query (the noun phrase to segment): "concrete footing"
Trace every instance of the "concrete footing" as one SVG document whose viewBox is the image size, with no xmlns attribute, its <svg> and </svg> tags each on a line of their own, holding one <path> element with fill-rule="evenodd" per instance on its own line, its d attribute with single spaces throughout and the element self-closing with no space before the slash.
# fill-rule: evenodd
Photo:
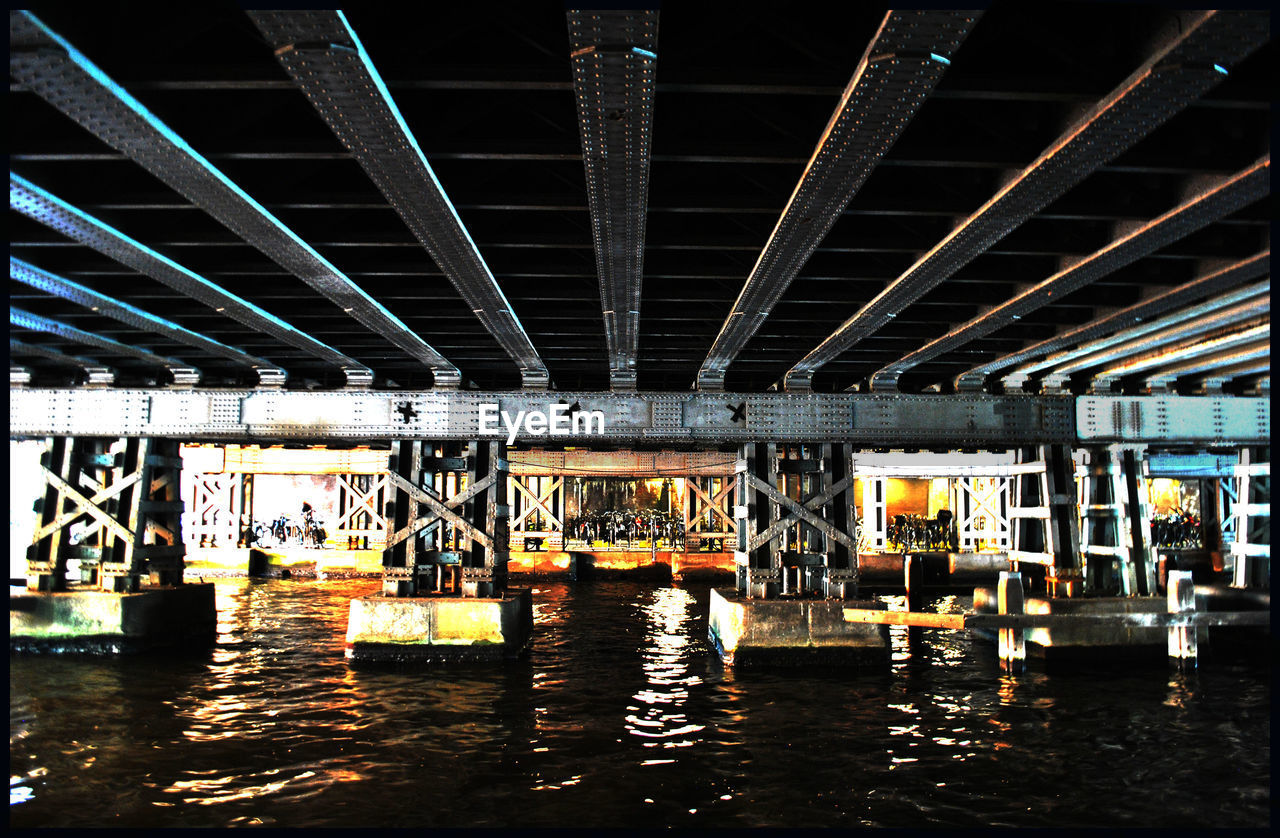
<svg viewBox="0 0 1280 838">
<path fill-rule="evenodd" d="M 532 599 L 530 590 L 512 590 L 500 598 L 434 597 L 389 597 L 380 594 L 352 600 L 344 655 L 352 661 L 385 662 L 423 661 L 428 662 L 485 661 L 516 657 L 526 648 L 532 632 Z"/>
<path fill-rule="evenodd" d="M 215 644 L 217 622 L 213 584 L 186 584 L 180 586 L 148 589 L 135 593 L 124 594 L 93 590 L 56 592 L 29 592 L 10 596 L 10 653 L 58 653 L 113 654 L 205 648 Z"/>
<path fill-rule="evenodd" d="M 885 609 L 885 604 L 870 601 L 799 599 L 750 599 L 735 591 L 712 588 L 710 592 L 709 617 L 709 639 L 725 662 L 732 664 L 802 664 L 887 665 L 889 653 L 888 625 L 845 622 L 844 608 Z"/>
<path fill-rule="evenodd" d="M 1160 627 L 1128 626 L 1117 623 L 1063 627 L 1036 627 L 1024 629 L 1028 654 L 1051 662 L 1088 659 L 1101 660 L 1120 657 L 1150 656 L 1154 659 L 1163 658 L 1167 652 L 1168 629 Z M 1088 597 L 1054 598 L 1027 595 L 1025 602 L 1025 614 L 1100 615 L 1134 613 L 1165 614 L 1168 610 L 1168 600 L 1162 596 L 1140 597 Z M 998 614 L 998 599 L 996 589 L 981 587 L 974 590 L 973 612 L 981 614 Z M 996 632 L 973 628 L 978 634 L 994 640 Z"/>
</svg>

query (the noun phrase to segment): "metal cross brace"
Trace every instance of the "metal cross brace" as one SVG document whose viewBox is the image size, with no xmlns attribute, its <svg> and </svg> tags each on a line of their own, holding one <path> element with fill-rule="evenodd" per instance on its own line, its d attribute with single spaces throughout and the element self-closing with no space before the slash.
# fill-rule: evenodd
<svg viewBox="0 0 1280 838">
<path fill-rule="evenodd" d="M 747 473 L 747 479 L 753 487 L 765 493 L 770 499 L 789 510 L 793 513 L 772 524 L 769 528 L 755 536 L 748 545 L 748 552 L 757 549 L 788 527 L 802 520 L 840 543 L 856 554 L 856 545 L 850 537 L 813 513 L 853 486 L 854 475 L 850 474 L 824 491 L 801 504 L 788 497 L 755 475 Z"/>
</svg>

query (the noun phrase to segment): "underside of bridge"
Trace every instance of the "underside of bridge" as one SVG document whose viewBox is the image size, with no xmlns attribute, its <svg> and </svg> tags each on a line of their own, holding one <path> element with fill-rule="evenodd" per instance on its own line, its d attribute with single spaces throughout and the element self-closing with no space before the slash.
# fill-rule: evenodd
<svg viewBox="0 0 1280 838">
<path fill-rule="evenodd" d="M 532 539 L 565 550 L 606 524 L 569 518 L 567 480 L 600 474 L 685 480 L 679 540 L 715 541 L 737 583 L 713 602 L 710 634 L 726 658 L 764 646 L 882 648 L 883 608 L 865 600 L 866 572 L 887 552 L 905 589 L 994 543 L 1001 586 L 973 604 L 999 613 L 1002 657 L 1019 659 L 1024 628 L 1065 645 L 1095 629 L 1027 623 L 1022 611 L 1068 620 L 1052 603 L 1093 597 L 1089 619 L 1114 619 L 1100 645 L 1168 639 L 1170 655 L 1194 658 L 1196 627 L 1253 621 L 1220 591 L 1199 618 L 1186 571 L 1153 540 L 1152 479 L 1199 480 L 1195 547 L 1224 586 L 1269 589 L 1269 146 L 1275 61 L 1268 12 L 1171 10 L 1123 3 L 997 3 L 984 10 L 888 10 L 850 3 L 580 11 L 542 2 L 259 12 L 206 2 L 186 8 L 44 5 L 10 13 L 10 437 L 47 440 L 39 518 L 28 555 L 29 601 L 10 622 L 44 619 L 52 597 L 92 590 L 126 598 L 182 588 L 195 483 L 179 445 L 376 448 L 384 463 L 348 475 L 343 521 L 380 535 L 382 595 L 353 603 L 349 654 L 512 654 L 526 642 L 529 597 L 508 584 L 511 554 Z M 891 514 L 887 480 L 944 481 L 937 501 Z M 198 492 L 229 492 L 221 510 L 241 516 L 250 469 L 223 466 Z M 659 546 L 658 523 L 633 510 L 609 537 Z M 1160 611 L 1134 623 L 1132 599 Z M 163 605 L 159 626 L 188 606 Z"/>
</svg>

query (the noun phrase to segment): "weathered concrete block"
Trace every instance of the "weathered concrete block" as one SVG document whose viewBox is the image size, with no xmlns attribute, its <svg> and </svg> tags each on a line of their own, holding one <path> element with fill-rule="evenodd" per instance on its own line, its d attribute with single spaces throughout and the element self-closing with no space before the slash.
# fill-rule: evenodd
<svg viewBox="0 0 1280 838">
<path fill-rule="evenodd" d="M 1167 629 L 1117 625 L 1092 625 L 1076 627 L 1030 628 L 1026 630 L 1026 642 L 1034 653 L 1043 656 L 1061 651 L 1081 651 L 1087 649 L 1137 650 L 1148 646 L 1155 650 L 1164 650 L 1167 644 Z M 1091 614 L 1164 613 L 1168 610 L 1165 597 L 1088 597 L 1062 598 L 1026 597 L 1025 614 Z M 974 592 L 974 613 L 998 613 L 995 589 L 977 587 Z M 975 629 L 982 636 L 995 634 Z"/>
<path fill-rule="evenodd" d="M 433 597 L 389 597 L 379 594 L 351 601 L 345 656 L 356 661 L 452 661 L 493 660 L 516 657 L 526 647 L 532 632 L 532 600 L 529 590 L 513 590 L 499 598 Z"/>
<path fill-rule="evenodd" d="M 885 609 L 883 603 L 848 600 L 762 600 L 745 598 L 736 591 L 712 589 L 710 593 L 709 639 L 726 663 L 819 663 L 858 664 L 887 663 L 889 646 L 888 626 L 850 623 L 844 620 L 844 608 Z"/>
<path fill-rule="evenodd" d="M 213 584 L 186 584 L 181 586 L 149 589 L 137 593 L 123 594 L 94 590 L 45 593 L 29 592 L 10 597 L 10 652 L 114 654 L 211 646 L 215 642 L 217 622 Z"/>
</svg>

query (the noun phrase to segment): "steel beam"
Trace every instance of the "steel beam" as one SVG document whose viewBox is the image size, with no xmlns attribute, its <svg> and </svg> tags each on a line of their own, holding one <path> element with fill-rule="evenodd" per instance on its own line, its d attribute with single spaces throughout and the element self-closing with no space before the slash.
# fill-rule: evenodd
<svg viewBox="0 0 1280 838">
<path fill-rule="evenodd" d="M 1213 295 L 1230 290 L 1269 273 L 1269 249 L 1251 257 L 1211 271 L 1190 282 L 1042 341 L 969 370 L 957 377 L 954 382 L 956 391 L 966 393 L 981 392 L 988 376 L 999 371 L 1087 341 L 1110 335 L 1125 328 Z"/>
<path fill-rule="evenodd" d="M 1086 395 L 1075 399 L 1077 445 L 1121 443 L 1173 443 L 1179 445 L 1233 445 L 1270 444 L 1270 401 L 1267 397 L 1143 395 L 1132 396 Z"/>
<path fill-rule="evenodd" d="M 1065 443 L 1071 439 L 1072 401 L 1069 397 L 810 395 L 771 393 L 700 394 L 687 391 L 650 393 L 482 391 L 259 391 L 203 389 L 182 393 L 143 389 L 103 391 L 82 399 L 68 390 L 30 389 L 10 394 L 10 433 L 15 436 L 86 435 L 110 428 L 110 433 L 243 442 L 265 439 L 365 440 L 384 439 L 499 439 L 526 443 L 576 446 L 661 443 L 700 448 L 758 440 L 793 442 L 849 442 L 871 447 L 1003 447 L 1046 439 Z"/>
<path fill-rule="evenodd" d="M 851 78 L 801 178 L 697 374 L 697 387 L 701 390 L 723 390 L 725 374 L 740 351 L 754 335 L 878 163 L 889 150 L 941 78 L 953 55 L 982 12 L 955 10 L 911 11 L 889 11 Z"/>
<path fill-rule="evenodd" d="M 210 307 L 214 310 L 254 330 L 268 335 L 317 357 L 341 369 L 350 383 L 371 378 L 372 372 L 368 367 L 304 333 L 259 307 L 228 292 L 215 284 L 11 172 L 10 177 L 10 205 L 12 209 L 102 254 Z"/>
<path fill-rule="evenodd" d="M 281 368 L 263 359 L 253 356 L 123 302 L 51 273 L 14 257 L 10 257 L 10 273 L 11 279 L 82 306 L 102 315 L 142 330 L 160 335 L 171 340 L 201 349 L 206 352 L 252 368 L 258 375 L 261 384 L 283 384 L 287 373 Z"/>
<path fill-rule="evenodd" d="M 460 371 L 269 212 L 65 40 L 28 12 L 16 11 L 10 14 L 10 75 L 107 144 L 120 151 L 342 309 L 358 321 L 431 369 L 438 386 L 459 386 Z"/>
<path fill-rule="evenodd" d="M 788 371 L 782 380 L 786 389 L 799 392 L 810 390 L 814 372 L 887 324 L 894 317 L 1050 203 L 1130 147 L 1226 77 L 1227 70 L 1269 38 L 1269 19 L 1266 13 L 1211 11 L 1185 14 L 1177 34 L 1136 71 L 1078 121 L 1035 160 L 893 282 Z"/>
<path fill-rule="evenodd" d="M 1180 377 L 1199 376 L 1196 394 L 1221 393 L 1225 383 L 1235 378 L 1260 374 L 1269 371 L 1269 345 L 1269 339 L 1250 345 L 1241 347 L 1197 360 L 1191 360 L 1164 369 L 1143 379 L 1143 388 L 1150 393 L 1170 393 L 1174 383 Z"/>
<path fill-rule="evenodd" d="M 446 194 L 367 52 L 341 10 L 301 11 L 247 11 L 274 50 L 276 58 L 385 197 L 487 329 L 517 365 L 525 388 L 547 388 L 549 380 L 548 370 Z M 421 353 L 420 346 L 409 354 Z"/>
<path fill-rule="evenodd" d="M 1018 321 L 1024 316 L 1085 286 L 1266 196 L 1270 190 L 1270 162 L 1268 156 L 1233 176 L 1205 190 L 1166 213 L 1119 238 L 1100 250 L 1076 262 L 1010 299 L 875 372 L 870 379 L 870 390 L 896 392 L 902 374 L 918 365 Z"/>
<path fill-rule="evenodd" d="M 200 381 L 200 371 L 184 361 L 155 354 L 148 351 L 66 325 L 10 306 L 9 319 L 11 326 L 54 335 L 63 339 L 87 345 L 119 355 L 133 358 L 165 368 L 173 378 L 175 385 L 194 385 Z"/>
<path fill-rule="evenodd" d="M 1021 391 L 1033 372 L 1051 370 L 1039 383 L 1046 392 L 1062 392 L 1072 375 L 1116 361 L 1144 354 L 1163 347 L 1176 348 L 1188 341 L 1219 331 L 1236 329 L 1256 324 L 1269 316 L 1269 280 L 1217 297 L 1205 303 L 1136 327 L 1131 328 L 1024 367 L 1004 377 L 1003 381 L 1007 391 Z"/>
<path fill-rule="evenodd" d="M 34 345 L 10 338 L 9 349 L 11 357 L 37 357 L 60 365 L 79 368 L 85 372 L 87 377 L 86 386 L 106 386 L 115 383 L 116 371 L 94 359 L 68 355 L 52 348 Z M 29 383 L 29 372 L 28 380 L 20 383 Z"/>
<path fill-rule="evenodd" d="M 1111 392 L 1113 385 L 1123 378 L 1154 370 L 1165 370 L 1183 362 L 1208 357 L 1218 357 L 1226 353 L 1259 349 L 1269 353 L 1270 326 L 1268 318 L 1265 322 L 1242 330 L 1218 336 L 1190 345 L 1183 344 L 1149 352 L 1122 362 L 1093 374 L 1089 388 L 1090 392 L 1104 394 Z"/>
<path fill-rule="evenodd" d="M 567 15 L 575 96 L 582 146 L 612 390 L 635 391 L 639 325 L 655 83 L 658 18 L 658 10 L 568 10 Z"/>
</svg>

